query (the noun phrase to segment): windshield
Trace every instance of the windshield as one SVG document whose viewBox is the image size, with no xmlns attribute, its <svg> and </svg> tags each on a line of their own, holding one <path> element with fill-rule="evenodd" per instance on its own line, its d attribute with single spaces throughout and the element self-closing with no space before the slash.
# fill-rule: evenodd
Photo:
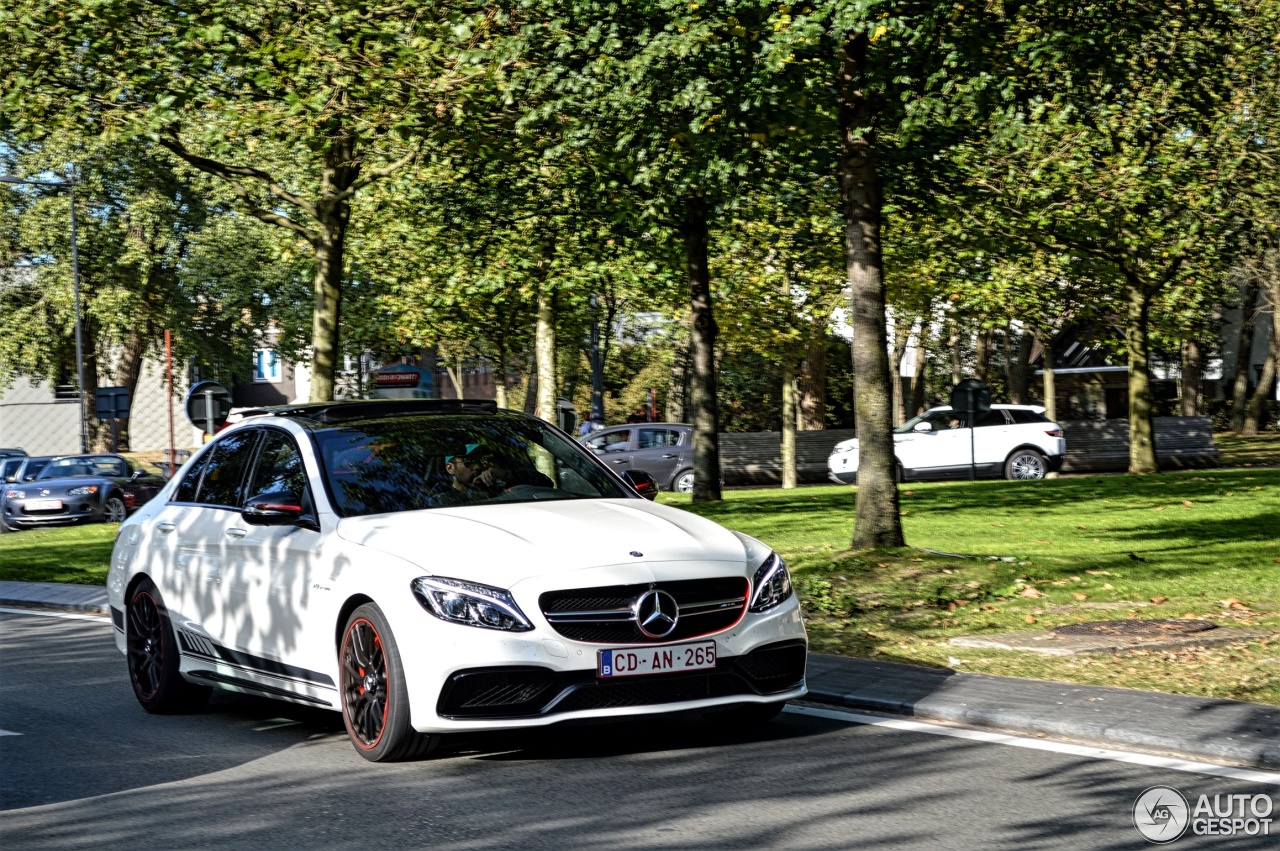
<svg viewBox="0 0 1280 851">
<path fill-rule="evenodd" d="M 36 480 L 73 477 L 128 477 L 127 466 L 123 459 L 111 456 L 72 456 L 51 460 L 38 476 Z"/>
<path fill-rule="evenodd" d="M 622 498 L 630 495 L 610 473 L 601 469 L 579 445 L 568 441 L 540 421 L 517 414 L 463 413 L 405 417 L 363 422 L 313 433 L 335 507 L 342 516 L 350 516 L 490 503 L 562 499 Z"/>
</svg>

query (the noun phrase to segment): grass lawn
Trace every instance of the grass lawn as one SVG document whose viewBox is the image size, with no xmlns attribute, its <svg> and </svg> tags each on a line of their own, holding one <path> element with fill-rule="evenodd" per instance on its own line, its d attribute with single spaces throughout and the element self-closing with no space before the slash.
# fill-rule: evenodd
<svg viewBox="0 0 1280 851">
<path fill-rule="evenodd" d="M 660 498 L 755 536 L 778 549 L 793 568 L 815 650 L 951 667 L 961 670 L 1143 688 L 1280 703 L 1280 640 L 1210 649 L 1059 658 L 947 645 L 952 636 L 1051 627 L 1082 621 L 1135 617 L 1197 617 L 1229 625 L 1280 628 L 1280 469 L 1243 469 L 1133 476 L 1074 477 L 1036 482 L 961 482 L 904 485 L 901 492 L 905 533 L 910 545 L 975 557 L 953 558 L 920 551 L 850 552 L 855 489 L 841 486 L 727 492 L 723 503 L 692 507 L 687 496 L 664 495 Z"/>
<path fill-rule="evenodd" d="M 0 535 L 0 580 L 54 582 L 95 585 L 105 585 L 112 548 L 118 524 L 99 523 L 72 527 L 28 530 Z"/>
<path fill-rule="evenodd" d="M 1232 434 L 1220 433 L 1214 435 L 1214 442 L 1220 452 L 1220 462 L 1222 467 L 1273 467 L 1280 466 L 1280 432 L 1267 432 L 1259 435 L 1247 437 Z"/>
</svg>

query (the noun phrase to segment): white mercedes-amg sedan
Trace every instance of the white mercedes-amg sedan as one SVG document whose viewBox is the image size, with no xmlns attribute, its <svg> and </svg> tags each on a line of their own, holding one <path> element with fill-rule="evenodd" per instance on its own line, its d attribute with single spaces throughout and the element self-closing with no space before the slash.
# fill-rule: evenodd
<svg viewBox="0 0 1280 851">
<path fill-rule="evenodd" d="M 737 723 L 767 721 L 789 700 L 805 694 L 806 635 L 786 565 L 763 543 L 684 511 L 646 501 L 627 481 L 653 485 L 645 474 L 620 477 L 564 433 L 536 419 L 473 401 L 390 400 L 306 405 L 266 410 L 247 417 L 201 449 L 153 500 L 122 524 L 112 556 L 108 585 L 117 646 L 124 655 L 136 697 L 148 712 L 190 711 L 204 705 L 212 686 L 339 710 L 357 752 L 376 761 L 419 757 L 450 732 L 531 727 L 575 720 L 692 710 Z"/>
</svg>

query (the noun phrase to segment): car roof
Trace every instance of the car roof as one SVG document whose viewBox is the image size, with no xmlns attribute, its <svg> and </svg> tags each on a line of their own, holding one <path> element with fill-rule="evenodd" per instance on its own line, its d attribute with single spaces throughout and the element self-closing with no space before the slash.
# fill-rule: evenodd
<svg viewBox="0 0 1280 851">
<path fill-rule="evenodd" d="M 1047 410 L 1044 406 L 1036 405 L 1014 404 L 995 403 L 990 405 L 990 408 L 994 410 L 1027 410 L 1039 413 L 1043 413 Z M 952 406 L 939 406 L 929 409 L 929 412 L 936 411 L 952 411 Z"/>
<path fill-rule="evenodd" d="M 375 399 L 311 403 L 253 409 L 242 411 L 242 419 L 237 425 L 249 422 L 262 423 L 260 418 L 277 417 L 286 418 L 309 428 L 360 421 L 411 415 L 468 412 L 486 412 L 497 413 L 499 409 L 493 400 L 451 399 Z"/>
</svg>

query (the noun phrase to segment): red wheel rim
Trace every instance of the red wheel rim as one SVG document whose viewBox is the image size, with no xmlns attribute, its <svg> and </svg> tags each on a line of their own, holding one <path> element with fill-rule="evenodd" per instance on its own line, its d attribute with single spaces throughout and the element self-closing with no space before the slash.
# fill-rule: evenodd
<svg viewBox="0 0 1280 851">
<path fill-rule="evenodd" d="M 342 652 L 342 693 L 345 723 L 355 743 L 364 750 L 371 750 L 379 744 L 385 732 L 388 712 L 389 695 L 384 648 L 376 628 L 368 619 L 360 618 L 350 625 L 344 637 Z"/>
</svg>

